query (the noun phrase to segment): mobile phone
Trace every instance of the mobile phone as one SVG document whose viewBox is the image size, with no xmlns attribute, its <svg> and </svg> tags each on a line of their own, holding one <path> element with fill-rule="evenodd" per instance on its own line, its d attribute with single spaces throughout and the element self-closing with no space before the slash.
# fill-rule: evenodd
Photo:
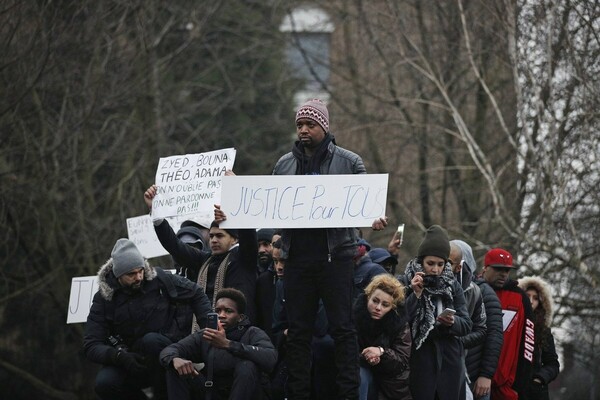
<svg viewBox="0 0 600 400">
<path fill-rule="evenodd" d="M 401 244 L 403 240 L 403 235 L 405 224 L 403 223 L 398 226 L 397 231 L 400 241 L 399 243 Z"/>
<path fill-rule="evenodd" d="M 209 312 L 207 315 L 207 328 L 218 330 L 218 314 L 214 312 Z"/>
<path fill-rule="evenodd" d="M 453 309 L 449 308 L 445 308 L 442 312 L 443 313 L 440 313 L 439 317 L 443 317 L 453 315 L 457 312 Z"/>
</svg>

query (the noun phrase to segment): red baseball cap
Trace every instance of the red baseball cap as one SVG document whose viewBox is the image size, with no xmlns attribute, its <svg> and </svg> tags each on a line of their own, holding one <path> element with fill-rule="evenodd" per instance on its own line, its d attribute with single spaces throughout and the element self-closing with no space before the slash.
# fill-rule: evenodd
<svg viewBox="0 0 600 400">
<path fill-rule="evenodd" d="M 484 266 L 496 267 L 501 268 L 517 268 L 513 264 L 513 258 L 511 254 L 506 250 L 499 248 L 495 248 L 488 251 L 485 256 L 484 261 Z"/>
</svg>

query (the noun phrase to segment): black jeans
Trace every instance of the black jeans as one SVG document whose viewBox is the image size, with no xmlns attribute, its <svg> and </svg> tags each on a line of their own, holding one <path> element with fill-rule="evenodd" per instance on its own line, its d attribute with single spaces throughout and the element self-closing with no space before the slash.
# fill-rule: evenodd
<svg viewBox="0 0 600 400">
<path fill-rule="evenodd" d="M 215 400 L 234 399 L 238 400 L 259 399 L 261 394 L 260 390 L 261 378 L 260 372 L 256 364 L 249 360 L 239 359 L 228 376 L 215 374 L 213 377 L 214 385 L 211 389 L 212 393 L 211 399 Z M 206 377 L 202 374 L 195 376 L 179 376 L 177 371 L 171 367 L 167 367 L 167 378 L 168 398 L 180 400 L 197 399 L 205 399 L 207 390 L 204 385 L 206 381 Z"/>
<path fill-rule="evenodd" d="M 308 399 L 310 395 L 311 347 L 312 335 L 320 298 L 323 302 L 329 325 L 329 332 L 335 343 L 335 363 L 338 371 L 336 381 L 339 398 L 357 399 L 359 383 L 358 349 L 356 333 L 352 316 L 353 266 L 352 259 L 327 262 L 298 263 L 291 259 L 286 262 L 284 281 L 285 303 L 289 324 L 287 343 L 287 362 L 289 371 L 288 390 L 290 400 Z"/>
</svg>

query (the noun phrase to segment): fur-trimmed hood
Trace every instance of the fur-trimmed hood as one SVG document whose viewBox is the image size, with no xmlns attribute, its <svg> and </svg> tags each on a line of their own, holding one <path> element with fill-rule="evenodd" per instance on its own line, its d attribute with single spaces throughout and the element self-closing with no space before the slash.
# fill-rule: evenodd
<svg viewBox="0 0 600 400">
<path fill-rule="evenodd" d="M 552 319 L 554 306 L 551 292 L 550 287 L 546 281 L 541 278 L 534 276 L 529 276 L 518 279 L 518 283 L 519 287 L 525 291 L 529 288 L 532 287 L 536 289 L 538 293 L 540 300 L 540 306 L 544 308 L 545 314 L 544 323 L 546 327 L 550 327 Z"/>
<path fill-rule="evenodd" d="M 100 268 L 97 275 L 98 279 L 99 291 L 104 299 L 108 301 L 112 300 L 112 298 L 115 292 L 120 286 L 118 281 L 113 272 L 113 259 L 109 258 Z M 147 260 L 144 260 L 144 280 L 149 281 L 153 280 L 157 274 L 154 268 L 150 266 Z"/>
</svg>

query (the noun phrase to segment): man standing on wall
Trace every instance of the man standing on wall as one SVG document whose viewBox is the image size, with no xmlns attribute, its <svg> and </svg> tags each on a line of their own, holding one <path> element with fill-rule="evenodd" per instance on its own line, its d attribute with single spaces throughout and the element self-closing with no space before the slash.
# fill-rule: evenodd
<svg viewBox="0 0 600 400">
<path fill-rule="evenodd" d="M 353 257 L 356 253 L 357 237 L 354 228 L 306 228 L 308 229 L 282 229 L 281 258 L 286 260 L 284 286 L 289 326 L 287 341 L 287 359 L 289 371 L 288 389 L 290 399 L 308 399 L 310 394 L 310 371 L 312 334 L 320 298 L 323 302 L 330 328 L 330 333 L 335 342 L 335 360 L 338 371 L 336 381 L 339 398 L 357 399 L 359 383 L 357 338 L 351 314 L 353 285 Z M 290 152 L 280 158 L 274 168 L 273 175 L 365 174 L 366 170 L 360 156 L 336 145 L 334 137 L 329 131 L 329 114 L 326 105 L 319 100 L 313 99 L 303 104 L 296 113 L 296 126 L 298 139 Z"/>
</svg>

